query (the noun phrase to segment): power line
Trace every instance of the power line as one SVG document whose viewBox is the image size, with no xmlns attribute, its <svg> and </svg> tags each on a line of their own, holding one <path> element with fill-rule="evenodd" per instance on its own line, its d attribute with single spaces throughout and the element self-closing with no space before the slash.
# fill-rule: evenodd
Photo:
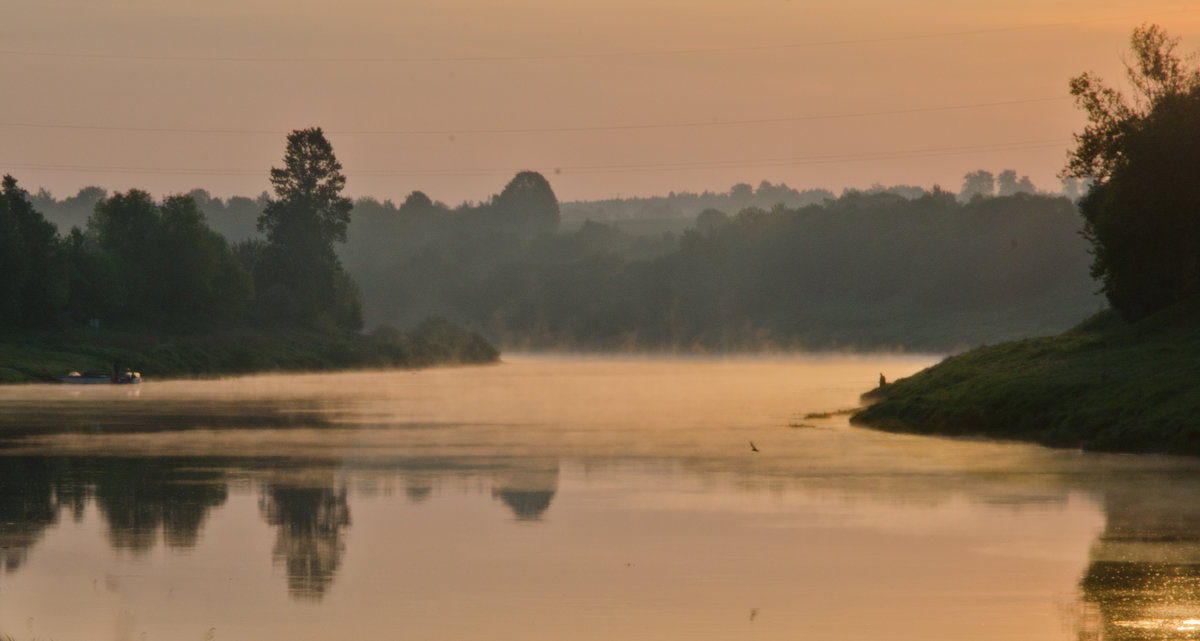
<svg viewBox="0 0 1200 641">
<path fill-rule="evenodd" d="M 100 53 L 96 52 L 78 53 L 9 49 L 0 50 L 0 55 L 73 59 L 199 63 L 302 63 L 306 64 L 389 63 L 400 64 L 437 63 L 500 62 L 646 57 L 789 50 L 836 46 L 845 46 L 949 38 L 1068 26 L 1109 21 L 1145 20 L 1144 13 L 1137 16 L 1110 16 L 1027 25 L 892 36 L 800 42 L 781 44 L 601 52 L 556 53 L 517 55 L 409 57 L 401 56 L 329 57 L 186 56 Z M 1195 13 L 1200 7 L 1160 13 L 1159 17 Z"/>
<path fill-rule="evenodd" d="M 329 135 L 457 135 L 524 134 L 666 129 L 763 124 L 843 119 L 940 112 L 1069 100 L 1069 95 L 990 102 L 899 109 L 732 120 L 716 120 L 658 123 L 516 128 L 406 129 L 360 130 L 329 130 Z M 146 127 L 90 125 L 61 123 L 0 122 L 0 127 L 25 128 L 152 133 L 224 134 L 247 135 L 283 135 L 289 132 L 278 130 L 214 128 Z"/>
<path fill-rule="evenodd" d="M 1062 148 L 1071 141 L 1067 139 L 1038 140 L 965 146 L 940 147 L 853 153 L 733 160 L 595 165 L 542 168 L 543 173 L 594 174 L 637 172 L 769 167 L 891 160 L 1050 148 Z M 6 168 L 58 172 L 84 172 L 130 174 L 214 176 L 254 176 L 267 174 L 264 169 L 223 169 L 40 164 L 42 163 L 0 163 Z M 350 169 L 347 173 L 351 176 L 390 177 L 457 177 L 512 174 L 530 167 L 509 168 L 415 169 Z"/>
</svg>

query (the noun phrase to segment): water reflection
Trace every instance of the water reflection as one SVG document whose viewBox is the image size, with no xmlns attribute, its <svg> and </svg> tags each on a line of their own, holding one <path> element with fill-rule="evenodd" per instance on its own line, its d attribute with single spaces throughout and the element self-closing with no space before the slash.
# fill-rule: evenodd
<svg viewBox="0 0 1200 641">
<path fill-rule="evenodd" d="M 557 459 L 531 459 L 522 462 L 526 467 L 509 471 L 496 479 L 492 491 L 492 496 L 499 499 L 510 508 L 518 521 L 539 521 L 549 507 L 556 493 L 559 479 L 559 467 Z"/>
<path fill-rule="evenodd" d="M 1200 506 L 1195 503 L 1198 486 L 1192 478 L 1159 479 L 1149 486 L 1135 482 L 1106 489 L 1104 499 L 1106 518 L 1105 529 L 1091 550 L 1089 566 L 1081 582 L 1085 600 L 1096 606 L 1098 623 L 1092 639 L 1130 641 L 1152 639 L 1200 639 Z"/>
<path fill-rule="evenodd" d="M 227 489 L 220 472 L 197 466 L 197 462 L 188 460 L 152 459 L 98 458 L 85 461 L 90 471 L 84 478 L 94 495 L 95 501 L 108 526 L 108 538 L 115 548 L 142 553 L 152 549 L 161 538 L 169 548 L 185 549 L 195 546 L 210 510 L 223 504 L 227 498 Z"/>
<path fill-rule="evenodd" d="M 406 494 L 410 502 L 415 504 L 423 502 L 429 499 L 432 494 L 433 490 L 432 486 L 425 484 L 415 484 L 411 482 L 405 488 Z"/>
<path fill-rule="evenodd" d="M 351 522 L 346 489 L 330 487 L 302 487 L 269 485 L 264 489 L 260 502 L 260 509 L 267 523 L 276 529 L 276 539 L 272 552 L 275 563 L 285 568 L 289 593 L 297 598 L 318 600 L 323 597 L 332 582 L 345 550 L 343 531 Z"/>
<path fill-rule="evenodd" d="M 0 562 L 5 572 L 16 572 L 40 538 L 66 514 L 79 521 L 89 505 L 95 505 L 105 525 L 105 534 L 111 548 L 145 555 L 161 541 L 169 549 L 186 550 L 197 545 L 211 511 L 227 502 L 231 476 L 260 479 L 259 513 L 264 522 L 276 532 L 271 558 L 285 573 L 289 595 L 299 599 L 320 601 L 332 584 L 346 550 L 345 536 L 352 523 L 349 492 L 336 472 L 319 461 L 306 463 L 293 460 L 283 466 L 271 459 L 201 458 L 49 457 L 25 455 L 0 457 Z M 482 461 L 442 459 L 438 464 L 422 459 L 360 469 L 355 473 L 403 478 L 408 499 L 415 504 L 431 499 L 434 486 L 450 478 L 487 478 L 492 497 L 507 505 L 517 521 L 540 521 L 555 497 L 560 470 L 557 458 L 489 460 Z"/>
<path fill-rule="evenodd" d="M 85 499 L 78 489 L 80 485 L 67 482 L 70 472 L 62 460 L 39 457 L 24 457 L 0 461 L 0 565 L 6 573 L 19 568 L 25 560 L 29 548 L 37 542 L 46 530 L 57 523 L 64 509 L 77 516 L 82 513 Z"/>
<path fill-rule="evenodd" d="M 1097 535 L 1089 552 L 1075 545 L 1064 583 L 1079 582 L 1067 615 L 1078 639 L 1200 639 L 1200 634 L 1200 463 L 1166 458 L 1095 456 L 1023 446 L 929 439 L 856 430 L 837 417 L 804 430 L 789 427 L 803 412 L 841 407 L 861 389 L 854 382 L 815 400 L 797 400 L 791 369 L 727 368 L 706 379 L 695 367 L 635 368 L 602 375 L 569 362 L 542 371 L 463 370 L 383 378 L 361 375 L 143 387 L 140 398 L 81 396 L 64 403 L 54 390 L 7 402 L 0 388 L 0 564 L 6 582 L 34 573 L 36 550 L 54 547 L 51 534 L 92 518 L 99 543 L 148 568 L 163 561 L 153 550 L 190 553 L 221 533 L 220 523 L 237 523 L 239 537 L 263 537 L 253 556 L 276 569 L 263 589 L 286 601 L 335 610 L 365 593 L 351 591 L 356 558 L 385 557 L 387 546 L 446 544 L 431 560 L 469 553 L 452 545 L 476 534 L 529 545 L 508 550 L 526 557 L 481 557 L 459 575 L 419 558 L 408 560 L 417 588 L 405 597 L 418 610 L 431 583 L 448 582 L 454 597 L 498 560 L 524 559 L 519 572 L 498 573 L 506 585 L 535 586 L 543 558 L 611 590 L 589 602 L 603 604 L 593 617 L 607 616 L 614 594 L 634 593 L 644 583 L 650 600 L 719 581 L 761 563 L 759 578 L 774 576 L 775 558 L 808 556 L 814 578 L 781 577 L 774 587 L 814 583 L 808 598 L 817 603 L 855 572 L 824 563 L 851 542 L 872 541 L 877 545 L 858 552 L 863 575 L 901 549 L 936 556 L 942 547 L 988 545 L 974 529 L 959 544 L 937 528 L 958 523 L 953 512 L 1042 516 L 1078 511 L 1082 495 L 1094 520 L 1080 539 Z M 765 523 L 775 501 L 789 495 L 820 507 L 768 525 L 791 532 L 765 560 L 740 540 L 720 539 L 704 547 L 665 534 L 718 527 L 751 513 Z M 632 504 L 652 515 L 650 529 L 630 532 L 603 516 L 580 527 L 579 485 L 620 485 L 595 499 L 603 506 Z M 765 587 L 737 605 L 739 622 L 770 598 Z M 657 483 L 683 478 L 699 488 L 658 495 Z M 674 563 L 686 567 L 682 584 L 650 574 Z M 769 627 L 782 608 L 778 606 L 753 619 L 756 630 Z M 401 582 L 389 574 L 370 584 L 387 590 Z M 869 587 L 909 580 L 903 569 Z M 1035 551 L 1062 565 L 1063 548 Z M 581 589 L 547 580 L 548 593 Z M 601 562 L 608 550 L 623 555 L 613 568 Z M 1001 574 L 996 580 L 1015 593 L 1022 586 Z M 880 369 L 875 363 L 864 363 L 867 385 Z M 706 510 L 721 515 L 709 522 L 694 515 Z M 821 369 L 818 384 L 840 380 Z M 536 589 L 519 603 L 539 604 Z M 739 533 L 758 534 L 770 528 L 756 525 Z M 918 575 L 938 563 L 911 565 Z M 1005 588 L 982 588 L 987 599 Z M 741 554 L 728 566 L 707 566 Z M 496 612 L 517 605 L 497 600 Z"/>
<path fill-rule="evenodd" d="M 64 511 L 78 522 L 89 502 L 95 502 L 107 525 L 107 537 L 112 547 L 142 553 L 153 548 L 160 538 L 171 548 L 189 548 L 195 545 L 209 511 L 226 500 L 227 490 L 220 472 L 202 469 L 201 464 L 190 460 L 16 456 L 0 459 L 0 554 L 6 569 L 11 571 L 20 566 L 30 548 L 48 528 L 56 525 Z"/>
</svg>

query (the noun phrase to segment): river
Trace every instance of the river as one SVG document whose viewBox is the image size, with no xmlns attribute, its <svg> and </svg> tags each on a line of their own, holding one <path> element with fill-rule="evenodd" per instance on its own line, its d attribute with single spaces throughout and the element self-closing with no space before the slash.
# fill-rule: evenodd
<svg viewBox="0 0 1200 641">
<path fill-rule="evenodd" d="M 931 356 L 825 356 L 768 358 L 652 358 L 507 356 L 501 365 L 427 370 L 260 376 L 206 381 L 148 381 L 139 386 L 11 386 L 0 388 L 0 632 L 20 641 L 424 639 L 764 639 L 1060 640 L 1200 639 L 1200 462 L 1183 458 L 1093 454 L 1027 445 L 889 434 L 851 427 L 844 413 L 880 375 L 905 376 L 935 362 Z"/>
</svg>

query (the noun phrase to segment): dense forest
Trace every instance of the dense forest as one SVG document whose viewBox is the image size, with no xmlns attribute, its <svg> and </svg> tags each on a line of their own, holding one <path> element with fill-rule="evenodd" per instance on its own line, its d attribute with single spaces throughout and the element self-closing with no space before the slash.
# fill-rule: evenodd
<svg viewBox="0 0 1200 641">
<path fill-rule="evenodd" d="M 110 195 L 91 187 L 65 202 L 63 208 L 73 214 L 90 204 L 91 212 L 81 225 L 73 225 L 65 236 L 35 208 L 34 199 L 10 176 L 4 176 L 0 197 L 0 255 L 6 274 L 0 294 L 0 327 L 33 329 L 82 324 L 123 328 L 173 328 L 178 331 L 205 330 L 250 325 L 286 325 L 321 331 L 356 331 L 362 326 L 359 292 L 337 258 L 333 244 L 344 241 L 352 202 L 339 194 L 345 181 L 330 145 L 318 128 L 293 132 L 289 137 L 284 168 L 270 172 L 276 195 L 264 199 L 255 224 L 265 236 L 233 244 L 210 227 L 198 201 L 190 195 L 173 195 L 156 202 L 147 192 L 135 189 Z"/>
<path fill-rule="evenodd" d="M 966 175 L 959 193 L 900 186 L 834 194 L 819 190 L 798 191 L 783 185 L 737 185 L 725 194 L 672 194 L 659 204 L 703 207 L 692 217 L 680 218 L 677 209 L 658 211 L 675 222 L 671 228 L 629 226 L 622 220 L 569 222 L 548 181 L 536 172 L 522 172 L 488 201 L 450 207 L 416 191 L 399 204 L 361 198 L 329 265 L 342 266 L 353 281 L 338 276 L 351 312 L 332 324 L 409 327 L 435 315 L 463 324 L 508 347 L 528 349 L 705 351 L 777 349 L 896 349 L 947 350 L 1016 337 L 1061 331 L 1101 306 L 1088 273 L 1088 256 L 1079 217 L 1070 198 L 1037 192 L 1027 177 L 979 170 Z M 203 211 L 205 220 L 235 243 L 231 253 L 247 265 L 264 242 L 253 226 L 271 197 L 219 199 L 199 190 L 165 199 L 163 207 L 185 204 Z M 114 197 L 91 187 L 60 202 L 44 193 L 33 199 L 63 225 L 80 216 L 90 201 L 101 212 Z M 588 204 L 610 214 L 648 205 L 651 198 Z M 225 295 L 239 306 L 246 293 L 235 289 Z M 361 288 L 362 320 L 352 314 Z M 712 205 L 750 205 L 729 213 Z M 261 307 L 256 313 L 259 323 L 271 317 Z M 255 291 L 271 286 L 256 276 Z M 221 286 L 233 287 L 237 280 L 229 275 Z"/>
<path fill-rule="evenodd" d="M 159 374 L 228 373 L 280 368 L 312 368 L 494 361 L 499 356 L 491 345 L 442 319 L 423 320 L 408 334 L 384 326 L 364 337 L 360 290 L 339 260 L 334 246 L 345 241 L 353 203 L 340 194 L 346 178 L 320 128 L 290 133 L 283 168 L 270 170 L 275 194 L 260 199 L 254 221 L 260 236 L 232 243 L 211 227 L 194 195 L 171 195 L 159 201 L 137 188 L 111 195 L 91 187 L 55 207 L 78 222 L 83 208 L 91 212 L 64 235 L 35 206 L 48 196 L 31 197 L 10 174 L 0 184 L 0 322 L 0 381 L 43 380 L 88 366 L 103 371 L 122 363 Z"/>
<path fill-rule="evenodd" d="M 683 235 L 636 235 L 592 221 L 569 233 L 530 235 L 470 223 L 480 210 L 412 215 L 404 207 L 359 218 L 342 258 L 366 291 L 367 317 L 405 321 L 435 312 L 459 320 L 510 347 L 573 349 L 725 350 L 865 348 L 949 349 L 1024 335 L 1059 331 L 1098 309 L 1077 213 L 1066 198 L 1023 194 L 958 201 L 954 195 L 936 190 L 913 199 L 887 192 L 855 193 L 798 208 L 748 208 L 730 217 L 716 209 L 703 211 Z"/>
</svg>

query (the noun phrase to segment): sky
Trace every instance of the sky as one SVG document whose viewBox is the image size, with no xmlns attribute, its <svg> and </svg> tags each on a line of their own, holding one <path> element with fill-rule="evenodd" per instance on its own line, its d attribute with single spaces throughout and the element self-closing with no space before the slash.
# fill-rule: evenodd
<svg viewBox="0 0 1200 641">
<path fill-rule="evenodd" d="M 1005 3 L 938 0 L 152 0 L 4 0 L 0 32 L 0 173 L 10 173 L 30 192 L 43 187 L 61 199 L 91 184 L 115 191 L 139 187 L 158 197 L 202 187 L 217 196 L 256 195 L 269 188 L 269 168 L 280 165 L 288 130 L 322 126 L 348 176 L 346 194 L 399 201 L 416 189 L 449 204 L 487 199 L 522 169 L 541 171 L 563 201 L 727 190 L 735 183 L 783 182 L 795 188 L 841 189 L 901 184 L 958 190 L 967 171 L 1015 169 L 1043 190 L 1056 191 L 1071 137 L 1085 122 L 1066 91 L 1069 78 L 1091 70 L 1119 85 L 1130 32 L 1141 23 L 1156 23 L 1180 39 L 1183 52 L 1200 49 L 1200 6 L 1192 0 L 1011 0 Z"/>
</svg>

